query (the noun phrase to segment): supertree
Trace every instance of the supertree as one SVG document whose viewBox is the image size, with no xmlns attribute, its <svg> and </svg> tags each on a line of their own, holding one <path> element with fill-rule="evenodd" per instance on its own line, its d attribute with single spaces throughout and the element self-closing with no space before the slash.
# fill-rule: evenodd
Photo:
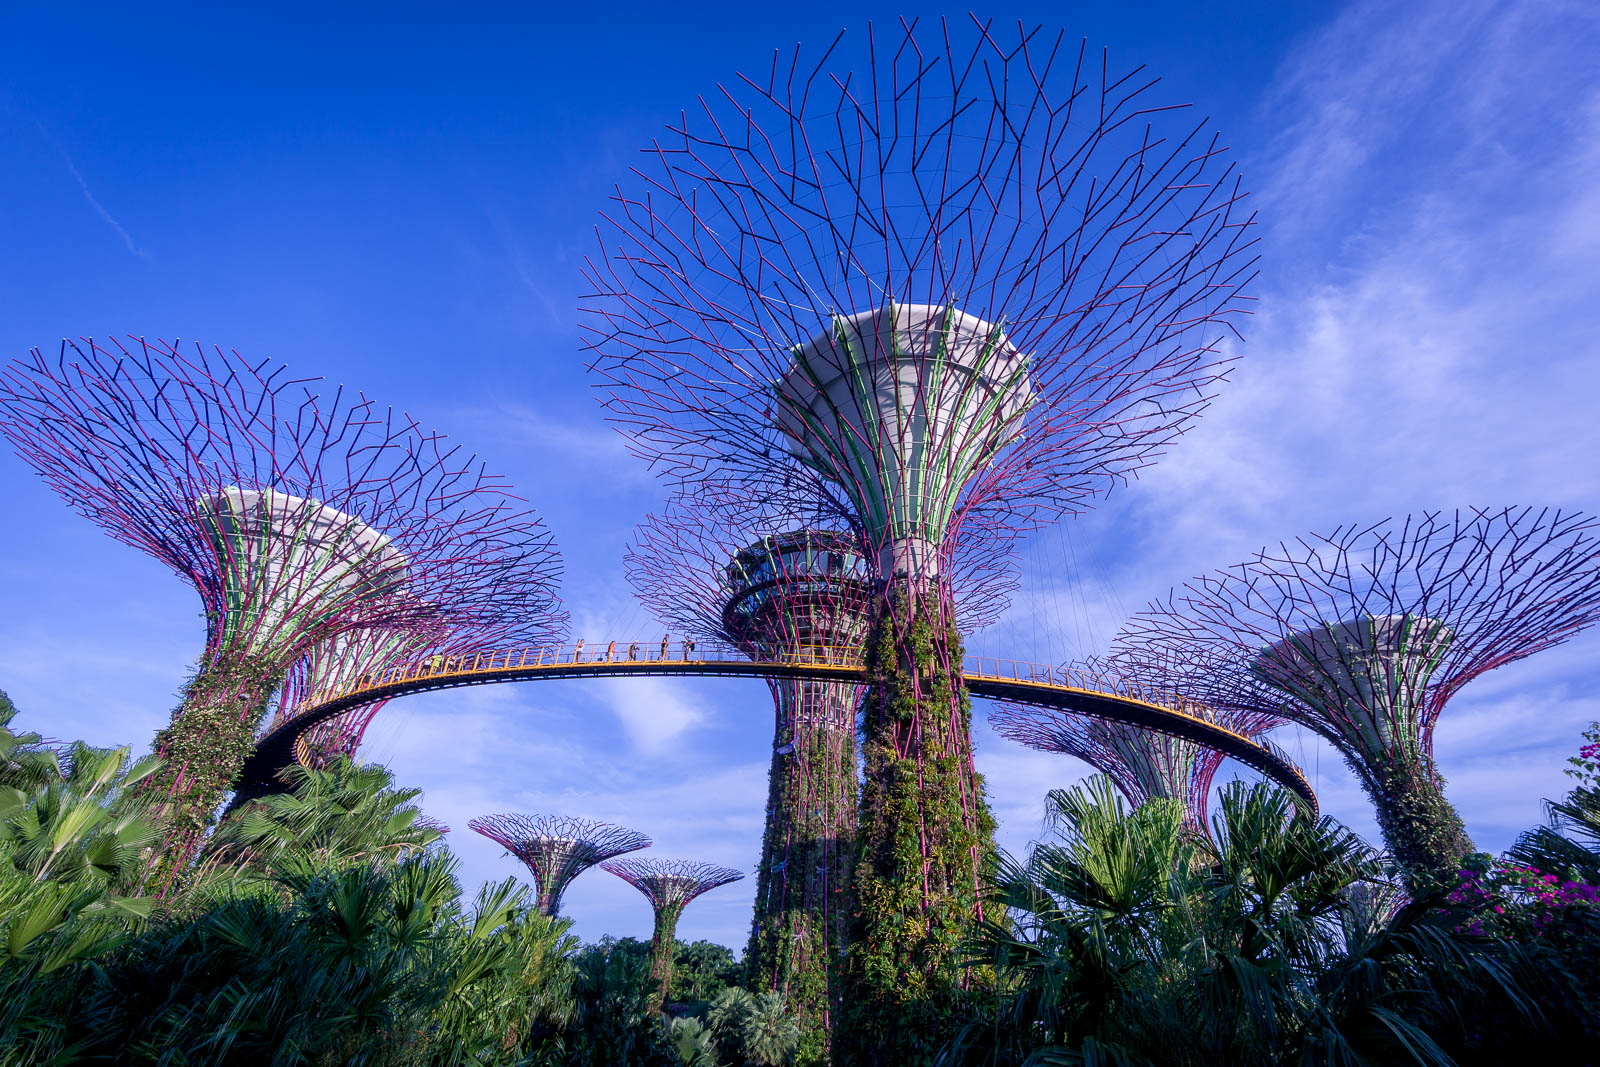
<svg viewBox="0 0 1600 1067">
<path fill-rule="evenodd" d="M 591 867 L 620 855 L 648 847 L 653 843 L 646 835 L 604 822 L 572 817 L 510 813 L 485 816 L 469 820 L 469 829 L 499 843 L 529 867 L 537 891 L 536 906 L 541 914 L 553 916 L 558 913 L 561 899 L 571 882 Z"/>
<path fill-rule="evenodd" d="M 1001 736 L 1039 750 L 1057 752 L 1076 757 L 1107 776 L 1135 807 L 1155 798 L 1174 799 L 1184 804 L 1186 826 L 1192 833 L 1209 833 L 1208 810 L 1212 784 L 1226 754 L 1190 740 L 1133 725 L 1089 716 L 1061 708 L 1048 708 L 1000 702 L 990 711 L 990 723 Z M 1154 693 L 1184 694 L 1190 691 L 1185 673 L 1149 647 L 1103 659 L 1096 657 L 1069 666 L 1070 673 L 1132 683 Z M 1187 709 L 1258 744 L 1266 743 L 1262 735 L 1285 721 L 1264 709 L 1230 707 L 1210 708 L 1186 702 Z"/>
<path fill-rule="evenodd" d="M 739 509 L 740 502 L 700 494 L 671 500 L 665 510 L 642 523 L 624 560 L 628 577 L 640 600 L 668 626 L 697 638 L 730 643 L 755 659 L 860 662 L 876 585 L 855 537 L 826 527 L 826 515 L 799 518 Z M 856 825 L 857 781 L 855 731 L 862 685 L 780 677 L 768 679 L 776 718 L 766 817 L 747 963 L 754 982 L 780 992 L 802 1026 L 801 1062 L 825 1061 L 840 998 L 839 977 L 851 910 L 850 881 Z M 958 591 L 962 629 L 988 624 L 1004 609 L 1015 578 L 1005 554 L 991 551 L 957 557 L 951 582 Z"/>
<path fill-rule="evenodd" d="M 654 925 L 651 949 L 651 978 L 657 985 L 657 1008 L 661 1005 L 671 984 L 676 944 L 676 925 L 683 911 L 690 902 L 708 891 L 744 878 L 741 871 L 700 862 L 658 859 L 622 859 L 603 863 L 603 868 L 633 885 L 650 901 L 654 911 Z"/>
<path fill-rule="evenodd" d="M 8 366 L 0 383 L 0 432 L 59 494 L 114 537 L 155 557 L 194 585 L 205 609 L 206 644 L 171 722 L 154 740 L 165 767 L 150 783 L 168 834 L 151 877 L 162 888 L 190 857 L 248 753 L 269 697 L 294 662 L 320 643 L 362 626 L 408 628 L 424 618 L 455 626 L 512 612 L 541 615 L 557 630 L 562 622 L 553 591 L 560 561 L 545 530 L 472 455 L 416 421 L 335 389 L 327 396 L 313 392 L 314 379 L 293 379 L 283 366 L 226 352 L 139 339 L 128 345 L 64 342 L 54 359 L 36 351 Z"/>
<path fill-rule="evenodd" d="M 969 704 L 961 687 L 946 568 L 972 530 L 1018 530 L 1079 509 L 1154 458 L 1204 406 L 1228 359 L 1221 349 L 1252 267 L 1239 181 L 1217 137 L 1154 96 L 1142 68 L 1114 74 L 1109 59 L 1039 30 L 905 23 L 854 51 L 841 37 L 814 56 L 802 47 L 700 104 L 653 143 L 604 216 L 585 305 L 593 363 L 613 417 L 654 469 L 684 484 L 717 478 L 762 498 L 793 491 L 838 498 L 880 586 L 867 642 L 871 690 L 865 702 L 861 861 L 856 870 L 863 950 L 852 954 L 863 1017 L 891 1020 L 852 1042 L 853 1054 L 885 1063 L 918 1060 L 943 1036 L 913 1005 L 948 1014 L 960 929 L 979 914 L 975 884 L 993 828 L 971 764 Z"/>
<path fill-rule="evenodd" d="M 1445 790 L 1433 753 L 1433 730 L 1447 702 L 1465 683 L 1487 671 L 1560 643 L 1600 619 L 1600 522 L 1586 515 L 1547 509 L 1507 508 L 1428 513 L 1364 526 L 1348 525 L 1262 550 L 1247 562 L 1196 578 L 1138 615 L 1118 639 L 1118 645 L 1187 662 L 1191 696 L 1208 704 L 1280 716 L 1320 734 L 1342 754 L 1371 798 L 1386 843 L 1413 891 L 1448 882 L 1472 844 Z"/>
<path fill-rule="evenodd" d="M 413 825 L 418 828 L 432 830 L 442 835 L 452 833 L 451 827 L 435 817 L 422 815 L 415 820 Z"/>
</svg>

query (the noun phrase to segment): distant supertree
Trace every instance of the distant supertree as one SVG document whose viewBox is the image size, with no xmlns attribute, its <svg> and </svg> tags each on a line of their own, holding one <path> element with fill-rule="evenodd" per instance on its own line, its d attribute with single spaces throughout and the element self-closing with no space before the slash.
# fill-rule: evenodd
<svg viewBox="0 0 1600 1067">
<path fill-rule="evenodd" d="M 651 978 L 658 984 L 657 1007 L 662 1003 L 671 984 L 675 951 L 677 922 L 687 904 L 702 894 L 720 886 L 742 879 L 744 875 L 736 870 L 699 862 L 657 859 L 624 859 L 603 863 L 602 867 L 633 885 L 649 900 L 654 910 L 654 927 L 651 950 Z"/>
<path fill-rule="evenodd" d="M 558 913 L 561 899 L 571 882 L 589 868 L 619 855 L 649 847 L 652 842 L 646 835 L 611 824 L 587 819 L 547 815 L 528 815 L 512 813 L 486 816 L 469 820 L 469 829 L 497 842 L 526 864 L 533 877 L 537 894 L 536 905 L 541 914 L 552 916 Z"/>
<path fill-rule="evenodd" d="M 1190 740 L 1128 724 L 1089 716 L 1063 709 L 1000 703 L 990 711 L 990 722 L 998 734 L 1038 750 L 1058 752 L 1078 758 L 1109 777 L 1134 807 L 1154 798 L 1176 799 L 1185 805 L 1185 822 L 1192 832 L 1209 833 L 1208 807 L 1213 780 L 1226 758 L 1223 753 Z M 1069 666 L 1072 673 L 1134 683 L 1158 694 L 1186 694 L 1186 674 L 1168 662 L 1153 658 L 1154 649 L 1143 649 L 1144 657 L 1130 652 L 1105 659 L 1094 658 Z M 1259 709 L 1224 708 L 1214 709 L 1190 705 L 1188 710 L 1260 744 L 1264 734 L 1285 720 Z"/>
<path fill-rule="evenodd" d="M 838 500 L 881 587 L 868 642 L 872 687 L 864 711 L 866 778 L 861 809 L 860 935 L 872 948 L 852 953 L 864 986 L 849 999 L 881 1019 L 913 989 L 953 990 L 960 928 L 979 914 L 976 885 L 993 826 L 971 764 L 969 715 L 946 575 L 963 539 L 975 531 L 1015 532 L 1080 509 L 1155 457 L 1204 406 L 1227 361 L 1219 351 L 1253 268 L 1238 179 L 1217 137 L 1151 94 L 1156 80 L 1135 69 L 1113 74 L 1107 57 L 1035 29 L 938 23 L 923 31 L 908 22 L 853 51 L 841 37 L 816 54 L 801 48 L 703 101 L 651 146 L 607 211 L 587 274 L 593 364 L 614 417 L 655 469 L 682 483 L 721 480 L 780 507 L 829 495 Z M 895 1021 L 875 1031 L 887 1044 L 852 1042 L 852 1055 L 882 1063 L 923 1057 L 928 1021 L 895 1008 Z"/>
<path fill-rule="evenodd" d="M 560 563 L 547 533 L 474 457 L 412 420 L 337 389 L 325 397 L 310 390 L 315 379 L 293 379 L 284 367 L 223 352 L 138 340 L 127 346 L 65 342 L 54 359 L 35 351 L 8 367 L 0 383 L 0 433 L 69 503 L 116 538 L 153 556 L 195 585 L 204 607 L 208 640 L 180 705 L 154 743 L 166 766 L 152 782 L 169 833 L 152 879 L 161 886 L 191 855 L 248 753 L 268 698 L 293 663 L 316 645 L 358 627 L 410 627 L 420 614 L 453 626 L 512 611 L 545 617 L 554 632 L 562 624 L 553 590 Z"/>
<path fill-rule="evenodd" d="M 432 830 L 441 835 L 452 833 L 451 827 L 435 817 L 421 814 L 413 823 L 416 828 Z"/>
<path fill-rule="evenodd" d="M 672 499 L 665 510 L 642 523 L 624 559 L 629 580 L 642 602 L 668 626 L 699 639 L 730 643 L 755 659 L 860 662 L 876 586 L 857 539 L 845 532 L 800 523 L 805 519 L 739 510 L 740 500 L 698 494 Z M 766 821 L 747 959 L 754 982 L 781 992 L 802 1026 L 803 1043 L 825 1058 L 840 994 L 838 970 L 848 931 L 857 798 L 856 726 L 860 684 L 774 677 L 768 681 L 776 716 Z M 990 623 L 1004 608 L 1015 582 L 1008 555 L 993 550 L 957 558 L 953 578 L 963 627 Z"/>
<path fill-rule="evenodd" d="M 1433 754 L 1433 729 L 1448 700 L 1468 681 L 1489 670 L 1561 643 L 1600 618 L 1600 520 L 1547 509 L 1509 508 L 1424 514 L 1367 526 L 1346 526 L 1260 551 L 1250 561 L 1194 579 L 1135 618 L 1117 643 L 1134 654 L 1146 649 L 1188 663 L 1192 698 L 1214 706 L 1281 716 L 1319 733 L 1342 753 L 1375 804 L 1380 830 L 1413 889 L 1448 881 L 1472 845 L 1460 816 L 1446 799 Z"/>
</svg>

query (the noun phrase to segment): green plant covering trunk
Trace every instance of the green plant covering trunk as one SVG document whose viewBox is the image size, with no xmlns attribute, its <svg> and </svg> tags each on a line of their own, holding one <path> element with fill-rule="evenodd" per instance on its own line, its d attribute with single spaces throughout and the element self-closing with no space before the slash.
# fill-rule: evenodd
<svg viewBox="0 0 1600 1067">
<path fill-rule="evenodd" d="M 688 901 L 661 904 L 656 907 L 650 958 L 650 977 L 656 988 L 653 1003 L 654 1009 L 659 1011 L 663 1006 L 673 978 L 673 970 L 677 945 L 675 927 Z"/>
<path fill-rule="evenodd" d="M 140 792 L 154 804 L 152 815 L 162 829 L 162 841 L 148 871 L 146 886 L 159 894 L 166 892 L 202 843 L 204 836 L 254 745 L 256 730 L 278 678 L 272 670 L 243 657 L 217 663 L 199 673 L 190 683 L 171 723 L 155 735 L 154 752 L 163 759 L 162 769 L 144 783 Z"/>
<path fill-rule="evenodd" d="M 1432 888 L 1454 886 L 1464 857 L 1476 851 L 1459 814 L 1443 793 L 1444 782 L 1430 758 L 1422 754 L 1412 759 L 1372 760 L 1366 768 L 1367 788 L 1375 807 L 1380 831 L 1412 894 Z"/>
<path fill-rule="evenodd" d="M 959 1018 L 964 977 L 959 967 L 959 945 L 981 913 L 978 892 L 979 875 L 993 849 L 994 822 L 972 763 L 969 698 L 961 681 L 962 640 L 952 623 L 947 592 L 933 589 L 898 591 L 874 621 L 867 649 L 868 686 L 862 730 L 865 770 L 859 818 L 852 940 L 847 950 L 845 1015 L 838 1044 L 840 1064 L 911 1066 L 930 1063 L 952 1035 Z"/>
<path fill-rule="evenodd" d="M 747 955 L 754 988 L 779 992 L 802 1034 L 794 1062 L 802 1067 L 828 1064 L 832 1029 L 839 1013 L 842 949 L 847 944 L 858 795 L 855 736 L 856 686 L 808 681 L 777 681 L 773 683 L 779 717 L 778 741 L 769 775 L 768 818 L 758 870 L 754 921 Z"/>
</svg>

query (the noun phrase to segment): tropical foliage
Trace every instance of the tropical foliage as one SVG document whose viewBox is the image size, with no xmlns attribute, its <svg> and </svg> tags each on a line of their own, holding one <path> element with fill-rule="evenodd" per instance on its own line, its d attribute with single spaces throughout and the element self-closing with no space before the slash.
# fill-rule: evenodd
<svg viewBox="0 0 1600 1067">
<path fill-rule="evenodd" d="M 1384 860 L 1342 825 L 1296 819 L 1291 800 L 1280 791 L 1235 783 L 1224 789 L 1211 843 L 1184 834 L 1178 804 L 1156 800 L 1130 813 L 1103 777 L 1049 797 L 1058 840 L 1039 845 L 1025 862 L 1000 861 L 994 897 L 1010 921 L 990 921 L 974 945 L 974 961 L 994 966 L 998 990 L 943 1057 L 947 1064 L 1447 1064 L 1480 1057 L 1510 1034 L 1522 1049 L 1559 1040 L 1547 1005 L 1569 997 L 1579 983 L 1553 954 L 1470 930 L 1480 905 L 1438 899 L 1407 901 Z M 1506 1025 L 1498 1034 L 1481 1025 L 1491 1017 Z"/>
<path fill-rule="evenodd" d="M 417 791 L 396 787 L 387 771 L 343 761 L 287 775 L 288 792 L 246 804 L 226 817 L 184 879 L 159 902 L 143 893 L 161 837 L 146 791 L 161 765 L 117 749 L 53 745 L 0 719 L 0 1064 L 341 1065 L 743 1067 L 795 1064 L 806 1049 L 801 1020 L 779 994 L 738 988 L 745 968 L 721 945 L 678 942 L 669 1018 L 658 1011 L 648 944 L 628 937 L 580 946 L 567 919 L 540 915 L 526 888 L 509 879 L 466 895 L 438 831 L 421 819 Z M 955 1019 L 954 1036 L 903 1062 L 973 1065 L 1460 1064 L 1560 1054 L 1600 1039 L 1600 1005 L 1586 983 L 1600 962 L 1600 786 L 1584 780 L 1501 859 L 1472 858 L 1452 888 L 1411 900 L 1392 863 L 1334 820 L 1306 821 L 1281 791 L 1236 783 L 1224 788 L 1209 835 L 1194 833 L 1177 802 L 1157 800 L 1130 811 L 1105 778 L 1048 794 L 1049 838 L 1021 861 L 997 854 L 990 866 L 984 915 L 953 963 L 969 981 L 941 999 L 938 1020 Z"/>
</svg>

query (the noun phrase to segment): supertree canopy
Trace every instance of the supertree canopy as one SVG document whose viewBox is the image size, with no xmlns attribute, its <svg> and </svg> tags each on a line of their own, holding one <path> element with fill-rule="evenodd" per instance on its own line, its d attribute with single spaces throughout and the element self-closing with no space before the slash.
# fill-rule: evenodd
<svg viewBox="0 0 1600 1067">
<path fill-rule="evenodd" d="M 676 943 L 676 925 L 683 911 L 690 902 L 706 892 L 745 877 L 740 871 L 701 862 L 657 859 L 622 859 L 603 863 L 602 867 L 633 885 L 650 901 L 654 912 L 654 927 L 651 950 L 651 978 L 657 985 L 657 1006 L 662 1003 L 671 984 Z"/>
<path fill-rule="evenodd" d="M 704 100 L 653 143 L 607 211 L 587 273 L 590 345 L 611 413 L 654 468 L 683 483 L 720 479 L 763 499 L 811 480 L 802 495 L 838 499 L 882 588 L 869 637 L 859 886 L 862 987 L 850 999 L 869 1015 L 894 1021 L 851 1042 L 861 1058 L 894 1063 L 924 1058 L 940 1036 L 913 1004 L 948 1016 L 948 1004 L 929 990 L 954 989 L 960 928 L 979 914 L 976 887 L 992 824 L 971 763 L 970 728 L 944 569 L 973 530 L 1014 531 L 1081 508 L 1156 456 L 1204 406 L 1227 361 L 1222 349 L 1254 262 L 1238 178 L 1216 135 L 1155 92 L 1156 78 L 1041 30 L 911 23 L 811 52 L 802 47 Z"/>
<path fill-rule="evenodd" d="M 1192 696 L 1209 704 L 1279 715 L 1319 733 L 1341 752 L 1371 797 L 1387 844 L 1414 890 L 1449 880 L 1472 845 L 1460 817 L 1445 797 L 1433 753 L 1433 730 L 1447 702 L 1461 686 L 1484 672 L 1563 642 L 1600 617 L 1600 520 L 1548 509 L 1508 508 L 1431 513 L 1365 526 L 1346 526 L 1260 551 L 1245 563 L 1196 578 L 1135 618 L 1118 641 L 1125 650 L 1149 649 L 1188 663 Z"/>
<path fill-rule="evenodd" d="M 527 865 L 535 881 L 537 908 L 541 914 L 552 916 L 558 913 L 561 899 L 570 883 L 589 868 L 620 855 L 649 847 L 652 842 L 646 835 L 607 823 L 578 818 L 545 815 L 535 816 L 511 813 L 486 816 L 469 820 L 469 829 L 497 842 Z"/>
<path fill-rule="evenodd" d="M 129 345 L 65 342 L 54 359 L 36 351 L 8 366 L 0 383 L 0 433 L 67 501 L 114 537 L 157 558 L 196 586 L 204 609 L 207 643 L 172 721 L 155 739 L 165 768 L 151 783 L 170 834 L 152 877 L 160 886 L 188 859 L 247 756 L 269 697 L 295 661 L 322 643 L 359 628 L 407 631 L 425 621 L 454 627 L 511 613 L 542 616 L 554 631 L 563 625 L 554 594 L 559 559 L 545 530 L 472 455 L 409 418 L 336 390 L 324 397 L 279 365 L 222 352 L 138 340 Z"/>
<path fill-rule="evenodd" d="M 1185 804 L 1186 824 L 1192 832 L 1207 833 L 1209 800 L 1213 781 L 1226 758 L 1223 753 L 1190 740 L 1125 723 L 1088 716 L 1065 709 L 1039 707 L 1000 702 L 990 712 L 990 721 L 998 734 L 1038 750 L 1058 752 L 1078 758 L 1109 778 L 1135 807 L 1155 798 L 1175 799 Z M 1153 657 L 1158 650 L 1146 648 L 1103 659 L 1093 658 L 1070 666 L 1072 673 L 1131 682 L 1154 693 L 1181 694 L 1189 691 L 1184 673 L 1169 662 Z M 1265 733 L 1285 720 L 1263 709 L 1228 707 L 1215 709 L 1189 704 L 1188 708 L 1216 724 L 1260 744 Z"/>
<path fill-rule="evenodd" d="M 728 642 L 756 659 L 860 662 L 876 587 L 857 539 L 844 532 L 794 524 L 799 519 L 737 508 L 738 501 L 701 494 L 676 499 L 641 525 L 624 560 L 630 581 L 640 598 L 664 623 L 696 638 Z M 861 685 L 782 677 L 768 679 L 776 714 L 766 822 L 747 961 L 753 981 L 780 992 L 802 1024 L 802 1061 L 825 1059 L 840 997 L 839 978 L 851 909 L 850 885 L 857 805 L 856 715 Z M 1015 581 L 1007 558 L 992 551 L 958 557 L 952 575 L 964 623 L 986 624 L 999 614 Z"/>
</svg>

